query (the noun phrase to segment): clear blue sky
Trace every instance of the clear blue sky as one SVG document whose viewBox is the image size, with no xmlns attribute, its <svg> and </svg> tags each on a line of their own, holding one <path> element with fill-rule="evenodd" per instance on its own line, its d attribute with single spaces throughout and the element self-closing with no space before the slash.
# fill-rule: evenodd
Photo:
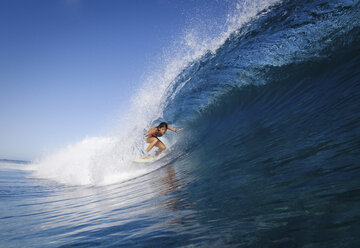
<svg viewBox="0 0 360 248">
<path fill-rule="evenodd" d="M 210 20 L 224 14 L 226 7 L 221 1 L 193 0 L 182 1 L 172 0 L 60 0 L 1 0 L 0 6 L 0 158 L 32 160 L 44 152 L 53 150 L 82 139 L 87 136 L 96 136 L 104 134 L 115 125 L 120 115 L 125 113 L 131 97 L 141 85 L 141 78 L 150 64 L 168 45 L 197 19 L 204 18 Z"/>
</svg>

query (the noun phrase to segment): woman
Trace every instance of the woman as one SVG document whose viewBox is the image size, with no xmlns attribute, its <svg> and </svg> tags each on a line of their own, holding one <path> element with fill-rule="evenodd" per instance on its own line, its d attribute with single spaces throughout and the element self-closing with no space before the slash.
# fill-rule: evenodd
<svg viewBox="0 0 360 248">
<path fill-rule="evenodd" d="M 158 156 L 162 151 L 166 149 L 165 145 L 157 138 L 162 136 L 166 133 L 167 129 L 169 129 L 174 132 L 178 132 L 182 130 L 183 128 L 176 130 L 172 128 L 165 122 L 161 122 L 157 127 L 152 128 L 147 132 L 145 141 L 148 143 L 149 143 L 149 145 L 146 151 L 149 152 L 155 146 L 159 148 L 156 152 L 156 156 Z"/>
</svg>

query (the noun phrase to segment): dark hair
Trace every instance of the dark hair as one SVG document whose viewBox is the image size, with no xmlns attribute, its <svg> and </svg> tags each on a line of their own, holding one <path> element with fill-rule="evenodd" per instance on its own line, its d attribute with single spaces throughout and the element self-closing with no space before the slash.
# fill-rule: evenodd
<svg viewBox="0 0 360 248">
<path fill-rule="evenodd" d="M 157 127 L 157 129 L 159 129 L 163 127 L 166 127 L 166 130 L 168 128 L 168 124 L 165 122 L 161 122 Z"/>
</svg>

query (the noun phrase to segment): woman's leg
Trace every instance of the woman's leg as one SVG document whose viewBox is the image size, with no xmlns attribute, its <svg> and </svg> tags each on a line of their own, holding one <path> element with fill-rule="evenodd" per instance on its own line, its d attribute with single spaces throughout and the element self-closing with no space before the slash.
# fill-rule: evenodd
<svg viewBox="0 0 360 248">
<path fill-rule="evenodd" d="M 158 156 L 162 151 L 166 149 L 166 147 L 158 138 L 158 142 L 154 145 L 157 146 L 159 148 L 156 152 L 156 156 Z"/>
<path fill-rule="evenodd" d="M 150 137 L 145 141 L 148 143 L 150 143 L 147 149 L 145 150 L 148 152 L 160 141 L 156 138 L 154 137 Z"/>
</svg>

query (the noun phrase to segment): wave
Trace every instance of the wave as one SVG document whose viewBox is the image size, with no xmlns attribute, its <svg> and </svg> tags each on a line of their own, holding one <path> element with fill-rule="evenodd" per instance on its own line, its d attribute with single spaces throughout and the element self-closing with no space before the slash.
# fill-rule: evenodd
<svg viewBox="0 0 360 248">
<path fill-rule="evenodd" d="M 232 33 L 225 43 L 214 53 L 207 53 L 200 59 L 195 61 L 182 72 L 178 76 L 174 87 L 167 92 L 167 105 L 165 109 L 166 118 L 178 121 L 189 119 L 192 114 L 217 101 L 217 97 L 222 95 L 234 87 L 241 87 L 247 85 L 263 85 L 279 78 L 288 77 L 287 66 L 298 63 L 322 61 L 326 59 L 359 40 L 359 21 L 356 17 L 359 13 L 359 2 L 354 1 L 352 6 L 348 1 L 345 5 L 331 3 L 325 4 L 322 0 L 311 4 L 294 1 L 290 1 L 274 7 L 266 15 L 248 23 Z"/>
<path fill-rule="evenodd" d="M 178 48 L 166 55 L 165 64 L 161 68 L 147 78 L 142 86 L 132 99 L 132 106 L 129 113 L 121 122 L 119 132 L 115 135 L 108 137 L 91 137 L 38 160 L 30 166 L 34 171 L 32 176 L 52 179 L 60 183 L 76 185 L 101 185 L 119 182 L 143 175 L 164 165 L 164 163 L 156 163 L 149 167 L 135 166 L 130 161 L 144 154 L 143 134 L 151 126 L 165 120 L 178 127 L 185 127 L 184 133 L 177 135 L 168 135 L 166 142 L 170 151 L 168 156 L 175 158 L 195 151 L 199 153 L 205 149 L 209 151 L 220 151 L 224 154 L 237 154 L 227 157 L 232 160 L 242 160 L 239 154 L 254 154 L 252 149 L 262 144 L 259 139 L 268 137 L 270 144 L 278 140 L 290 145 L 279 132 L 284 129 L 290 136 L 303 130 L 312 131 L 307 123 L 316 123 L 317 129 L 324 125 L 332 113 L 330 106 L 336 105 L 335 98 L 331 101 L 325 99 L 326 93 L 335 95 L 339 90 L 353 89 L 347 93 L 348 100 L 337 106 L 342 110 L 348 104 L 359 106 L 355 96 L 359 92 L 354 77 L 349 79 L 338 88 L 335 71 L 340 71 L 339 75 L 345 77 L 343 70 L 359 62 L 354 57 L 359 51 L 360 24 L 359 15 L 359 1 L 241 1 L 234 8 L 217 35 L 197 37 L 194 30 L 187 31 L 179 42 L 175 44 Z M 358 115 L 353 110 L 343 112 L 352 113 L 353 117 L 347 123 L 357 119 Z M 248 147 L 242 147 L 245 140 Z M 231 148 L 224 151 L 223 147 Z M 238 147 L 243 148 L 240 153 Z"/>
</svg>

